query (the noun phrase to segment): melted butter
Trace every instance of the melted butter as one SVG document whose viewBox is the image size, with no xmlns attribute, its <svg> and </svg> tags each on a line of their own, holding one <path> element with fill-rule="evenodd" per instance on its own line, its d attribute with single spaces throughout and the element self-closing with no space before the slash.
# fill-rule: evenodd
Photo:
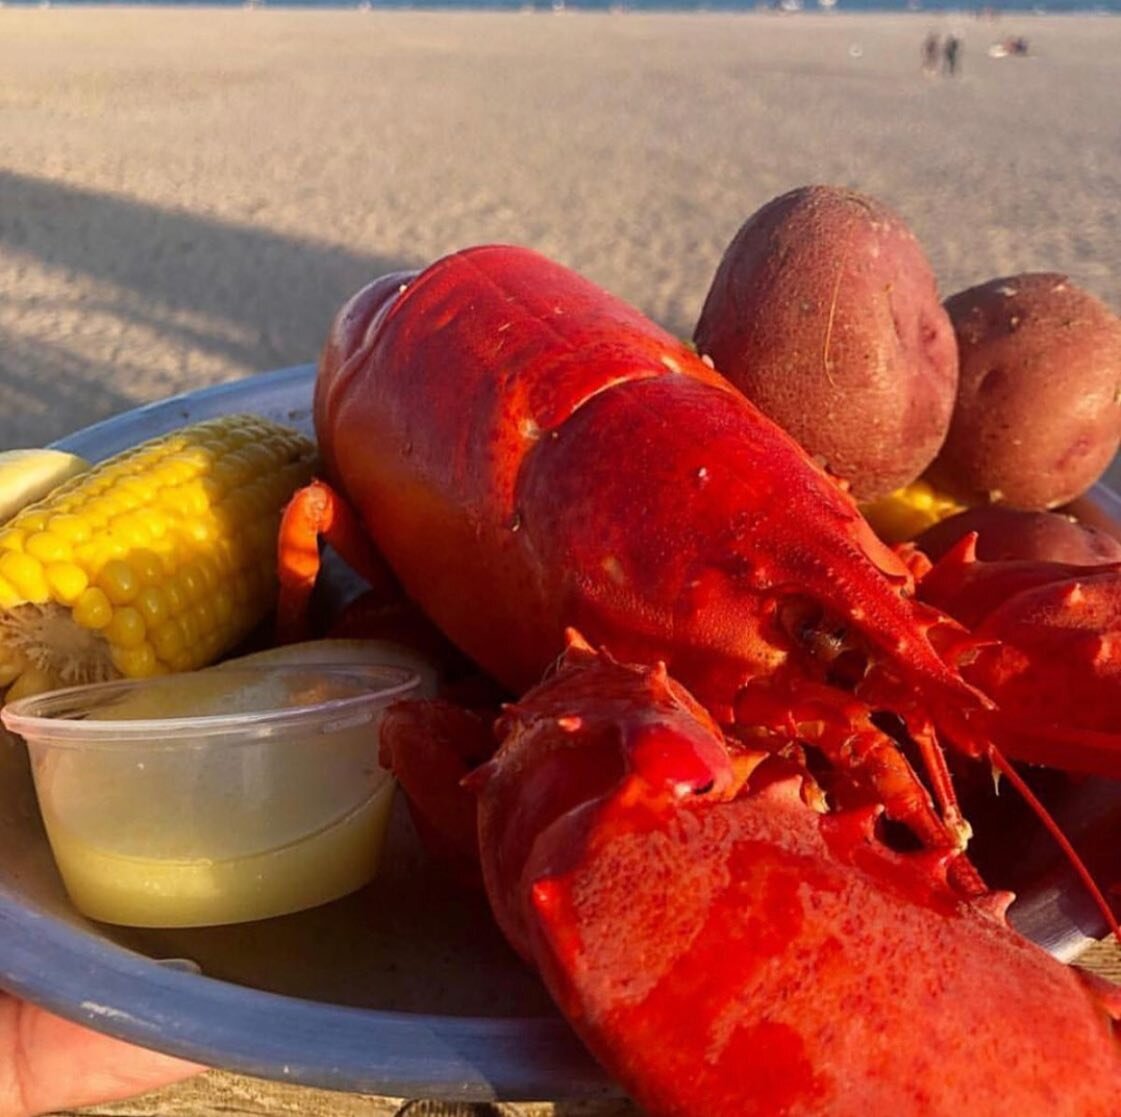
<svg viewBox="0 0 1121 1117">
<path fill-rule="evenodd" d="M 277 846 L 223 856 L 219 844 L 212 855 L 189 858 L 156 857 L 124 852 L 140 845 L 125 819 L 115 833 L 104 833 L 98 843 L 66 827 L 56 818 L 46 818 L 50 843 L 71 899 L 83 914 L 100 921 L 142 927 L 188 927 L 257 920 L 300 910 L 334 900 L 359 888 L 374 876 L 387 827 L 394 784 L 387 779 L 360 805 L 324 827 Z M 164 834 L 163 846 L 174 849 L 176 834 Z"/>
</svg>

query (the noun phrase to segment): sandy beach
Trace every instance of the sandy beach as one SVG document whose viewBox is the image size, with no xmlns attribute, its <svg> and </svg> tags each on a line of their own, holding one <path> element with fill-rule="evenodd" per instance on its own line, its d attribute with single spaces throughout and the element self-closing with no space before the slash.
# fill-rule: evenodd
<svg viewBox="0 0 1121 1117">
<path fill-rule="evenodd" d="M 0 447 L 41 444 L 100 418 L 166 395 L 316 358 L 331 313 L 350 292 L 379 272 L 421 265 L 458 246 L 493 240 L 527 243 L 581 270 L 676 331 L 689 334 L 722 249 L 746 215 L 777 193 L 813 181 L 848 185 L 878 196 L 906 215 L 928 250 L 944 293 L 1017 270 L 1061 270 L 1121 310 L 1121 121 L 1114 106 L 1121 83 L 1121 18 L 1005 16 L 995 22 L 946 15 L 476 13 L 276 10 L 36 9 L 6 7 L 0 21 Z M 930 30 L 955 30 L 965 43 L 961 77 L 924 79 L 919 68 L 919 41 Z M 988 58 L 988 45 L 1012 33 L 1029 38 L 1028 58 Z"/>
</svg>

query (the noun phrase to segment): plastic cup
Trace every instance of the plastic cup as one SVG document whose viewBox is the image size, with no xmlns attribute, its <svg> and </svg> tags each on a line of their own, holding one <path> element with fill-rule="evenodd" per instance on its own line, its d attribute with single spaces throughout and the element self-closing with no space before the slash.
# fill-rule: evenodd
<svg viewBox="0 0 1121 1117">
<path fill-rule="evenodd" d="M 148 927 L 204 926 L 261 919 L 320 905 L 362 887 L 376 873 L 394 787 L 391 775 L 377 764 L 379 723 L 386 705 L 416 691 L 418 676 L 397 666 L 306 666 L 234 668 L 71 688 L 19 700 L 0 711 L 5 726 L 26 741 L 44 825 L 65 886 L 76 907 L 88 917 L 108 923 Z"/>
</svg>

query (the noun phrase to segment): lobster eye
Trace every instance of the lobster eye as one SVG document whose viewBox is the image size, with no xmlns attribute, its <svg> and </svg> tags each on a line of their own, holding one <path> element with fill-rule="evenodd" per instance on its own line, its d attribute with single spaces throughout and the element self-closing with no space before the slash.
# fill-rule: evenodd
<svg viewBox="0 0 1121 1117">
<path fill-rule="evenodd" d="M 854 650 L 848 626 L 834 617 L 830 617 L 817 603 L 808 598 L 794 597 L 782 602 L 777 611 L 777 620 L 780 627 L 794 644 L 808 652 L 813 659 L 832 668 L 844 657 L 853 658 L 849 656 Z M 841 685 L 858 680 L 862 672 L 863 660 L 858 664 L 845 664 L 841 674 L 844 678 L 836 681 Z"/>
<path fill-rule="evenodd" d="M 776 619 L 780 628 L 792 642 L 800 646 L 808 646 L 823 622 L 823 611 L 817 603 L 806 597 L 790 597 L 780 603 L 776 612 Z"/>
</svg>

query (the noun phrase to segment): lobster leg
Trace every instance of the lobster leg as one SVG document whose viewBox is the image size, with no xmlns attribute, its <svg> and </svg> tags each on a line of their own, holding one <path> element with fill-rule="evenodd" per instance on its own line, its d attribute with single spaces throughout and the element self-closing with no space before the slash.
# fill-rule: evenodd
<svg viewBox="0 0 1121 1117">
<path fill-rule="evenodd" d="M 926 848 L 963 851 L 972 832 L 962 815 L 941 750 L 931 731 L 911 733 L 934 794 L 934 801 L 894 739 L 873 722 L 873 711 L 861 701 L 829 687 L 798 680 L 783 689 L 772 685 L 774 680 L 759 680 L 742 688 L 736 698 L 735 715 L 736 726 L 764 727 L 781 740 L 801 740 L 814 747 L 841 777 L 837 786 L 843 792 L 853 787 L 862 792 L 865 800 L 883 801 L 888 817 L 907 826 Z"/>
<path fill-rule="evenodd" d="M 366 580 L 378 596 L 387 600 L 401 597 L 397 580 L 374 546 L 348 503 L 332 487 L 321 481 L 314 481 L 296 492 L 283 513 L 278 536 L 278 568 L 279 590 L 276 621 L 277 642 L 286 643 L 308 638 L 309 605 L 321 564 L 319 545 L 321 537 L 332 546 L 354 571 Z"/>
</svg>

